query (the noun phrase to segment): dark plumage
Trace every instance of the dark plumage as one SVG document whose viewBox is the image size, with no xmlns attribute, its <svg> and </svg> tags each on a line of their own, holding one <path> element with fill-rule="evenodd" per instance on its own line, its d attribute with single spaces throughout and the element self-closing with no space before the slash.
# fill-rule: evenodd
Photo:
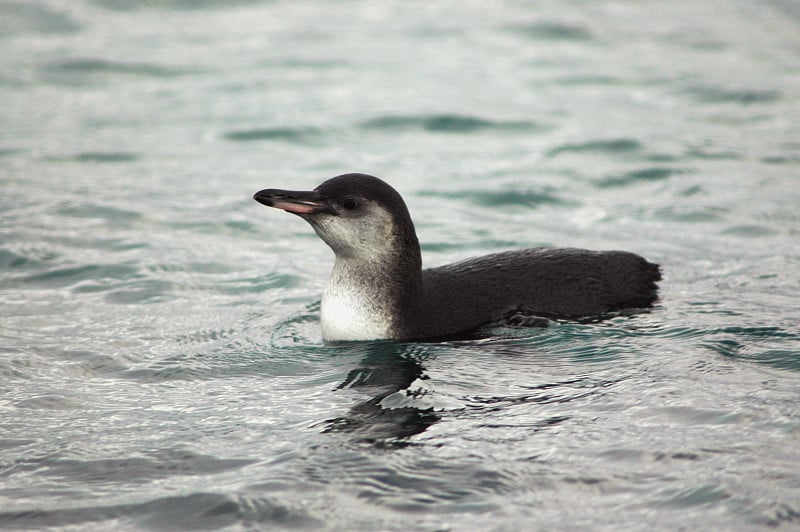
<svg viewBox="0 0 800 532">
<path fill-rule="evenodd" d="M 441 338 L 455 336 L 502 319 L 515 312 L 552 318 L 574 319 L 598 316 L 614 311 L 650 307 L 657 298 L 657 283 L 661 278 L 659 266 L 629 252 L 539 248 L 493 254 L 422 271 L 419 246 L 414 227 L 403 199 L 392 187 L 375 177 L 362 174 L 346 174 L 330 179 L 309 193 L 271 189 L 259 191 L 254 197 L 258 202 L 299 215 L 308 221 L 336 254 L 334 269 L 322 303 L 323 336 L 326 340 L 411 339 Z"/>
</svg>

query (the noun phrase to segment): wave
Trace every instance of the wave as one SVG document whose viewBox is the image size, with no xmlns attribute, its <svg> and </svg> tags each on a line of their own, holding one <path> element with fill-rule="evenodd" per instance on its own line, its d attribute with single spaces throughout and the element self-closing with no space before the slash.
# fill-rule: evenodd
<svg viewBox="0 0 800 532">
<path fill-rule="evenodd" d="M 529 121 L 495 121 L 471 115 L 445 114 L 426 114 L 422 115 L 388 115 L 375 117 L 361 123 L 360 128 L 368 130 L 388 130 L 421 129 L 433 132 L 450 133 L 466 133 L 489 130 L 500 131 L 534 130 L 540 128 L 536 123 Z"/>
</svg>

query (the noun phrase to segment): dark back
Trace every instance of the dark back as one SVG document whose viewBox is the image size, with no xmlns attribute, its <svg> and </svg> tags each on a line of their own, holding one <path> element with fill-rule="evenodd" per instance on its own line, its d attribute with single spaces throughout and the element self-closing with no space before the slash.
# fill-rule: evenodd
<svg viewBox="0 0 800 532">
<path fill-rule="evenodd" d="M 409 325 L 415 336 L 424 337 L 433 333 L 454 334 L 499 320 L 513 311 L 520 310 L 530 314 L 554 318 L 575 318 L 595 316 L 626 308 L 643 308 L 651 306 L 657 297 L 657 282 L 661 277 L 659 267 L 632 253 L 619 251 L 592 251 L 566 248 L 562 249 L 530 249 L 489 255 L 423 271 L 424 296 L 421 309 L 411 313 L 426 319 L 411 319 Z"/>
</svg>

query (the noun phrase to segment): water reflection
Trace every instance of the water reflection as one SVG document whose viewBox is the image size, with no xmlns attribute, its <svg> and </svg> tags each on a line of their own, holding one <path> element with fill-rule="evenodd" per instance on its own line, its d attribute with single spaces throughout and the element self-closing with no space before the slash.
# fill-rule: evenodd
<svg viewBox="0 0 800 532">
<path fill-rule="evenodd" d="M 381 447 L 393 447 L 409 445 L 407 438 L 423 432 L 440 419 L 431 406 L 414 405 L 415 401 L 425 395 L 424 391 L 411 389 L 414 381 L 427 379 L 422 362 L 431 356 L 417 345 L 386 342 L 364 344 L 342 345 L 340 349 L 365 351 L 357 368 L 352 369 L 337 389 L 356 388 L 364 391 L 370 398 L 353 406 L 346 415 L 326 421 L 325 433 L 338 432 L 351 433 L 357 440 L 374 444 Z"/>
</svg>

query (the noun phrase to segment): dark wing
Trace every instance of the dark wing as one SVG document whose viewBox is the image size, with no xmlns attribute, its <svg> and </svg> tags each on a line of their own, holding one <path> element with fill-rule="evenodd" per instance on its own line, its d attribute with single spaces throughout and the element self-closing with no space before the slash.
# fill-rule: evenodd
<svg viewBox="0 0 800 532">
<path fill-rule="evenodd" d="M 547 317 L 571 319 L 594 316 L 621 309 L 650 307 L 657 298 L 657 283 L 661 278 L 659 266 L 635 254 L 621 251 L 592 251 L 567 248 L 555 249 L 532 249 L 493 254 L 423 271 L 424 301 L 424 315 L 433 317 L 427 327 L 432 331 L 445 331 L 455 333 L 498 320 L 515 309 Z"/>
</svg>

